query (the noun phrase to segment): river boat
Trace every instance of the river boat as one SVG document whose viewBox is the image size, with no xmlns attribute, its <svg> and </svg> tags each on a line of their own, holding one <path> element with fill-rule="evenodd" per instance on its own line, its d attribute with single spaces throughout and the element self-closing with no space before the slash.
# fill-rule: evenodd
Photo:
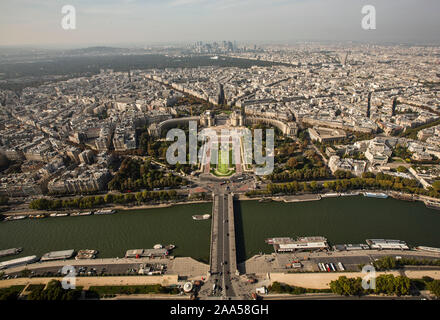
<svg viewBox="0 0 440 320">
<path fill-rule="evenodd" d="M 199 221 L 200 220 L 207 220 L 211 218 L 211 215 L 210 214 L 207 214 L 203 215 L 194 215 L 192 216 L 193 220 Z"/>
<path fill-rule="evenodd" d="M 383 199 L 387 199 L 388 197 L 388 195 L 384 193 L 377 193 L 365 192 L 364 195 L 365 197 L 376 198 Z"/>
</svg>

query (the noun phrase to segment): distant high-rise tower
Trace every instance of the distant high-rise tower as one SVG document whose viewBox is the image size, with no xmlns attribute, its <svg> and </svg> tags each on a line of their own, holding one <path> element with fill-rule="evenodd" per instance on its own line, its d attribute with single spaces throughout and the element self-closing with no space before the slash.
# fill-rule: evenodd
<svg viewBox="0 0 440 320">
<path fill-rule="evenodd" d="M 339 56 L 339 59 L 342 65 L 343 66 L 345 66 L 347 64 L 349 53 L 350 55 L 350 51 L 348 51 L 344 54 L 345 53 L 341 53 Z"/>
<path fill-rule="evenodd" d="M 226 103 L 224 91 L 224 87 L 223 84 L 219 84 L 218 87 L 218 104 L 221 105 L 225 104 Z"/>
<path fill-rule="evenodd" d="M 369 92 L 368 97 L 368 102 L 366 116 L 368 118 L 370 118 L 371 112 L 371 100 L 372 92 Z"/>
<path fill-rule="evenodd" d="M 343 63 L 343 65 L 346 65 L 348 60 L 348 57 L 350 52 L 348 51 L 345 56 Z"/>
<path fill-rule="evenodd" d="M 391 116 L 395 116 L 397 104 L 398 104 L 397 101 L 398 98 L 396 96 L 393 100 L 391 115 Z"/>
</svg>

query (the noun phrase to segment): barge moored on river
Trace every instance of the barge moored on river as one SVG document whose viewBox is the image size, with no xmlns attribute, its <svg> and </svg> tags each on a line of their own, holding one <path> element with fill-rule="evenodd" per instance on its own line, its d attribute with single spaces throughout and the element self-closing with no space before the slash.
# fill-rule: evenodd
<svg viewBox="0 0 440 320">
<path fill-rule="evenodd" d="M 69 250 L 57 251 L 47 253 L 42 256 L 41 261 L 46 261 L 63 260 L 70 259 L 74 254 L 74 250 L 72 249 Z"/>
<path fill-rule="evenodd" d="M 427 200 L 425 201 L 424 202 L 426 207 L 431 209 L 440 210 L 440 202 L 428 200 Z"/>
<path fill-rule="evenodd" d="M 92 211 L 89 211 L 85 212 L 76 212 L 71 214 L 71 216 L 88 216 L 93 214 L 93 212 Z"/>
<path fill-rule="evenodd" d="M 108 215 L 116 213 L 116 210 L 106 210 L 102 209 L 104 210 L 98 210 L 93 214 L 98 215 Z"/>
<path fill-rule="evenodd" d="M 27 218 L 27 216 L 23 215 L 20 215 L 16 216 L 6 216 L 8 217 L 4 218 L 4 221 L 10 221 L 23 220 Z"/>
<path fill-rule="evenodd" d="M 38 257 L 34 255 L 34 256 L 23 257 L 21 258 L 16 259 L 3 262 L 0 262 L 0 270 L 10 268 L 21 266 L 33 263 L 37 261 L 38 261 Z"/>
<path fill-rule="evenodd" d="M 67 213 L 54 213 L 49 215 L 51 216 L 49 217 L 66 217 L 70 215 Z"/>
<path fill-rule="evenodd" d="M 388 197 L 388 195 L 384 193 L 377 193 L 369 192 L 365 192 L 364 195 L 366 197 L 382 199 L 387 199 Z"/>
<path fill-rule="evenodd" d="M 296 239 L 288 238 L 289 237 L 283 238 L 274 238 L 266 239 L 266 243 L 273 245 L 275 252 L 289 252 L 309 250 L 315 251 L 324 250 L 328 250 L 329 246 L 326 238 L 319 236 L 315 236 L 313 237 L 300 237 Z"/>
<path fill-rule="evenodd" d="M 75 260 L 91 259 L 95 259 L 98 252 L 97 250 L 93 250 L 87 249 L 85 250 L 79 250 L 75 258 Z"/>
<path fill-rule="evenodd" d="M 168 256 L 169 252 L 166 248 L 162 248 L 158 249 L 137 249 L 127 250 L 126 255 L 125 253 L 125 258 L 135 258 L 137 259 L 145 257 L 150 257 L 148 258 L 157 257 L 161 257 Z"/>
<path fill-rule="evenodd" d="M 1 250 L 0 253 L 0 258 L 3 257 L 13 255 L 17 255 L 22 252 L 23 249 L 21 248 L 10 248 L 12 249 Z"/>
<path fill-rule="evenodd" d="M 419 246 L 415 248 L 418 251 L 423 251 L 427 252 L 440 254 L 440 248 L 429 247 L 425 246 Z"/>
</svg>

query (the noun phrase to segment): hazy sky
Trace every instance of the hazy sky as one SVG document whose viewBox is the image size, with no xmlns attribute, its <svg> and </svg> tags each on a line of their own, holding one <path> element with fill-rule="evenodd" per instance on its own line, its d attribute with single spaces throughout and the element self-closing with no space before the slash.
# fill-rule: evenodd
<svg viewBox="0 0 440 320">
<path fill-rule="evenodd" d="M 60 45 L 67 46 L 131 44 L 144 44 L 158 42 L 192 41 L 205 40 L 274 41 L 282 42 L 300 40 L 342 40 L 412 42 L 440 42 L 440 0 L 0 0 L 0 45 Z M 361 27 L 362 7 L 367 4 L 376 6 L 377 14 L 377 30 L 364 31 Z M 62 14 L 60 9 L 65 5 L 73 5 L 76 9 L 76 30 L 65 31 L 61 27 Z"/>
</svg>

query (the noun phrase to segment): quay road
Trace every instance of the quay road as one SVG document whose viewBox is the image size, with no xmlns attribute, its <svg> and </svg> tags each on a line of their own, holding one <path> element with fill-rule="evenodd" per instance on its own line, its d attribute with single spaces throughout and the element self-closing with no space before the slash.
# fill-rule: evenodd
<svg viewBox="0 0 440 320">
<path fill-rule="evenodd" d="M 236 296 L 232 284 L 232 280 L 236 274 L 237 270 L 235 235 L 233 200 L 233 194 L 227 192 L 219 186 L 214 189 L 213 200 L 212 225 L 210 262 L 210 281 L 205 285 L 213 286 L 214 284 L 221 289 L 223 298 L 227 299 Z"/>
</svg>

